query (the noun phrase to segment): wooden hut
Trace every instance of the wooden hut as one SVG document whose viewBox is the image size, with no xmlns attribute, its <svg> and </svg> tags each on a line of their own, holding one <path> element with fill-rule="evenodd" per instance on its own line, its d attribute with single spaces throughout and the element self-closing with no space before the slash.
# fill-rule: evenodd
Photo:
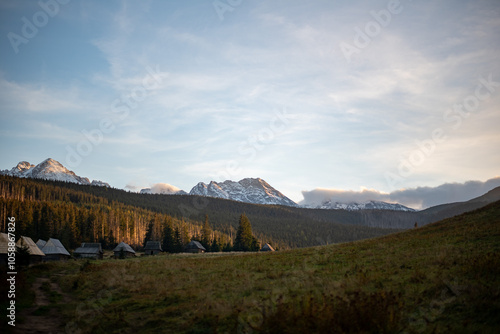
<svg viewBox="0 0 500 334">
<path fill-rule="evenodd" d="M 145 255 L 156 255 L 161 252 L 162 252 L 161 243 L 158 241 L 147 241 L 144 249 Z"/>
<path fill-rule="evenodd" d="M 46 243 L 47 242 L 41 239 L 39 239 L 36 243 L 36 244 L 41 250 L 45 245 Z"/>
<path fill-rule="evenodd" d="M 30 237 L 21 236 L 19 240 L 17 241 L 16 246 L 19 248 L 26 248 L 28 251 L 30 255 L 29 256 L 29 264 L 39 263 L 42 262 L 45 257 L 45 255 Z"/>
<path fill-rule="evenodd" d="M 82 243 L 80 247 L 76 249 L 73 253 L 74 257 L 76 258 L 99 259 L 103 259 L 103 252 L 102 248 L 101 243 Z"/>
<path fill-rule="evenodd" d="M 113 250 L 115 259 L 116 258 L 121 258 L 134 257 L 135 255 L 135 251 L 127 244 L 123 242 L 120 242 Z"/>
<path fill-rule="evenodd" d="M 0 233 L 0 265 L 5 266 L 6 266 L 8 262 L 9 244 L 8 235 L 5 233 Z"/>
<path fill-rule="evenodd" d="M 66 260 L 70 258 L 70 254 L 69 253 L 59 240 L 57 239 L 50 238 L 46 243 L 41 250 L 46 255 L 44 260 L 47 261 L 51 261 Z"/>
<path fill-rule="evenodd" d="M 185 248 L 185 252 L 190 253 L 204 253 L 206 250 L 201 244 L 200 242 L 192 240 Z"/>
<path fill-rule="evenodd" d="M 261 251 L 265 252 L 268 251 L 274 252 L 276 250 L 268 243 L 266 243 L 261 249 Z"/>
</svg>

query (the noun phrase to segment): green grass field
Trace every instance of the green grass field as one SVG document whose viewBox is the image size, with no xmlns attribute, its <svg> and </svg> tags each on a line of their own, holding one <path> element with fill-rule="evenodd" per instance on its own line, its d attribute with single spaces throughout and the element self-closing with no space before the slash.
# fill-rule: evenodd
<svg viewBox="0 0 500 334">
<path fill-rule="evenodd" d="M 69 301 L 63 302 L 60 296 L 55 295 L 50 306 L 60 313 L 69 333 L 356 333 L 497 333 L 500 328 L 500 201 L 482 209 L 417 229 L 365 241 L 269 253 L 177 255 L 168 255 L 121 260 L 83 261 L 44 264 L 30 268 L 28 281 L 35 276 L 46 276 L 59 285 Z M 48 312 L 42 309 L 41 318 Z"/>
</svg>

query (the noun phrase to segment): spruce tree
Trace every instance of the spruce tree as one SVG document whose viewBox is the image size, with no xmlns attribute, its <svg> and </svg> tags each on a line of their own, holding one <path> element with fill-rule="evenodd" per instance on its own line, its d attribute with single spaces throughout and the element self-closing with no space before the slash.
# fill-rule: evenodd
<svg viewBox="0 0 500 334">
<path fill-rule="evenodd" d="M 240 216 L 239 225 L 234 245 L 234 251 L 254 251 L 258 250 L 259 244 L 256 238 L 253 236 L 252 231 L 251 224 L 249 220 L 244 213 Z"/>
<path fill-rule="evenodd" d="M 144 248 L 146 246 L 146 242 L 149 241 L 150 241 L 151 238 L 153 233 L 153 224 L 154 224 L 153 220 L 151 220 L 148 226 L 145 236 L 143 244 Z"/>
<path fill-rule="evenodd" d="M 182 252 L 184 244 L 183 246 L 183 243 L 181 233 L 178 227 L 176 227 L 174 231 L 174 250 L 172 250 L 176 253 L 178 253 Z"/>
<path fill-rule="evenodd" d="M 201 233 L 201 239 L 200 241 L 203 246 L 208 251 L 212 250 L 211 249 L 211 240 L 212 230 L 208 221 L 208 215 L 205 215 L 205 220 Z"/>
<path fill-rule="evenodd" d="M 219 241 L 214 236 L 213 241 L 210 247 L 210 251 L 213 252 L 220 252 L 221 250 L 221 246 Z"/>
<path fill-rule="evenodd" d="M 163 239 L 162 246 L 163 251 L 170 253 L 174 253 L 175 252 L 174 231 L 172 227 L 172 223 L 170 219 L 167 219 L 164 229 L 164 235 Z"/>
</svg>

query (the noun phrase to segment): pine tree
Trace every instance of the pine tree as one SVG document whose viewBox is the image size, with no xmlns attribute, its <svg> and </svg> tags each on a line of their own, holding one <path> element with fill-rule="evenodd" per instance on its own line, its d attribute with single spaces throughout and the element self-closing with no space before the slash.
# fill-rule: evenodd
<svg viewBox="0 0 500 334">
<path fill-rule="evenodd" d="M 212 230 L 208 221 L 208 215 L 205 215 L 205 220 L 201 233 L 201 239 L 200 241 L 207 251 L 214 251 L 212 250 L 211 249 L 211 240 Z"/>
<path fill-rule="evenodd" d="M 239 225 L 233 249 L 236 251 L 257 251 L 259 247 L 259 244 L 257 240 L 253 235 L 251 225 L 249 220 L 244 213 L 240 216 Z"/>
<path fill-rule="evenodd" d="M 167 219 L 166 222 L 164 229 L 164 235 L 163 239 L 162 246 L 163 251 L 170 253 L 176 252 L 175 251 L 174 231 L 172 227 L 172 223 L 170 219 Z"/>
<path fill-rule="evenodd" d="M 183 244 L 182 240 L 181 233 L 178 227 L 176 227 L 174 231 L 174 241 L 173 246 L 174 244 L 174 250 L 172 250 L 176 253 L 178 253 L 182 252 L 183 248 Z"/>
<path fill-rule="evenodd" d="M 150 241 L 151 238 L 153 233 L 153 220 L 151 220 L 148 226 L 145 236 L 143 244 L 144 248 L 145 246 L 147 241 Z"/>
<path fill-rule="evenodd" d="M 218 239 L 214 237 L 213 240 L 213 241 L 210 247 L 210 251 L 213 252 L 219 252 L 221 251 L 221 247 L 220 243 Z"/>
</svg>

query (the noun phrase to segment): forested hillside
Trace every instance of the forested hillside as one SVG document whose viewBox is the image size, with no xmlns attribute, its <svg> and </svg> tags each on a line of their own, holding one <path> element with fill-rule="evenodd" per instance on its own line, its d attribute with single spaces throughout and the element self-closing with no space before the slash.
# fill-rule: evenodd
<svg viewBox="0 0 500 334">
<path fill-rule="evenodd" d="M 61 186 L 65 183 L 49 182 L 0 176 L 0 215 L 2 224 L 1 230 L 6 231 L 7 217 L 12 216 L 16 218 L 16 236 L 24 235 L 29 236 L 36 241 L 40 238 L 46 240 L 50 237 L 59 238 L 68 248 L 75 248 L 82 242 L 101 242 L 106 247 L 112 247 L 118 242 L 123 241 L 138 248 L 143 244 L 146 233 L 150 228 L 151 240 L 162 240 L 164 231 L 167 225 L 179 233 L 183 244 L 188 243 L 193 238 L 201 235 L 201 224 L 195 221 L 185 221 L 164 213 L 156 212 L 103 197 L 94 195 L 84 190 L 90 189 L 84 187 L 79 190 Z M 229 234 L 215 231 L 212 236 L 222 243 L 230 242 Z"/>
<path fill-rule="evenodd" d="M 17 233 L 37 238 L 57 237 L 72 247 L 76 246 L 82 241 L 100 241 L 110 245 L 116 241 L 123 241 L 138 246 L 142 244 L 148 226 L 152 222 L 154 239 L 161 240 L 165 224 L 172 224 L 181 231 L 185 239 L 199 235 L 202 223 L 207 215 L 217 238 L 225 242 L 234 239 L 240 215 L 244 212 L 249 219 L 257 239 L 262 243 L 269 242 L 275 246 L 282 249 L 351 241 L 385 235 L 395 230 L 373 228 L 357 225 L 342 224 L 342 222 L 358 223 L 356 214 L 345 211 L 338 212 L 336 217 L 343 217 L 339 223 L 325 210 L 310 210 L 279 206 L 256 205 L 205 197 L 181 195 L 149 195 L 133 193 L 105 187 L 85 186 L 68 183 L 40 180 L 22 179 L 4 176 L 0 176 L 0 215 L 3 225 L 7 221 L 6 217 L 14 215 L 20 223 Z"/>
</svg>

